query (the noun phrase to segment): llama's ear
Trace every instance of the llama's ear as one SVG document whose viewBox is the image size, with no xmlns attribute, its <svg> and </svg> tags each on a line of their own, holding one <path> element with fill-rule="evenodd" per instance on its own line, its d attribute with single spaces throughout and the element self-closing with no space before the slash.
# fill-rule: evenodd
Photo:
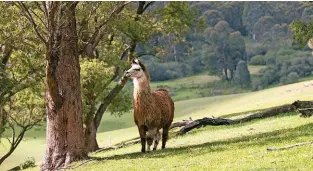
<svg viewBox="0 0 313 171">
<path fill-rule="evenodd" d="M 132 64 L 137 64 L 137 65 L 141 62 L 136 58 L 135 57 L 132 61 Z"/>
</svg>

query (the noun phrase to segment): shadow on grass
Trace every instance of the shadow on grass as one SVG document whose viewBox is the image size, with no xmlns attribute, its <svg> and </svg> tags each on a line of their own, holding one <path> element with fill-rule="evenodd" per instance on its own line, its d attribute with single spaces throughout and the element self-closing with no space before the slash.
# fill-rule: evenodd
<svg viewBox="0 0 313 171">
<path fill-rule="evenodd" d="M 107 160 L 133 159 L 140 158 L 164 158 L 170 156 L 174 156 L 184 154 L 192 153 L 193 156 L 202 155 L 205 153 L 220 152 L 220 151 L 231 150 L 235 147 L 238 149 L 243 149 L 252 146 L 259 146 L 264 148 L 264 145 L 268 144 L 285 142 L 297 139 L 300 137 L 305 137 L 312 136 L 313 125 L 312 123 L 304 125 L 294 128 L 277 130 L 275 131 L 253 135 L 234 138 L 205 143 L 196 145 L 186 146 L 175 148 L 168 148 L 164 150 L 160 150 L 153 152 L 144 154 L 139 152 L 117 155 L 106 157 L 91 157 L 91 158 L 98 161 Z M 265 148 L 261 150 L 266 150 Z"/>
</svg>

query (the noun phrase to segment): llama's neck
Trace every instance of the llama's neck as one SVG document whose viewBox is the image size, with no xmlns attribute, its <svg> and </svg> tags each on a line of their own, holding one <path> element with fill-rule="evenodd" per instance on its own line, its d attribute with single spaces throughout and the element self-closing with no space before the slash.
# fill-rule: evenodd
<svg viewBox="0 0 313 171">
<path fill-rule="evenodd" d="M 134 100 L 138 100 L 140 98 L 150 98 L 151 95 L 150 82 L 147 78 L 146 76 L 143 76 L 139 78 L 135 78 L 133 79 L 134 89 L 133 96 L 134 94 Z"/>
</svg>

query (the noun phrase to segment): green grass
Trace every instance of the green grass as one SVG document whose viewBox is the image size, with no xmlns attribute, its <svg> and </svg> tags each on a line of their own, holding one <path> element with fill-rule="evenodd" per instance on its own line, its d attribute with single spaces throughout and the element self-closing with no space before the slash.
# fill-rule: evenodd
<svg viewBox="0 0 313 171">
<path fill-rule="evenodd" d="M 278 147 L 301 142 L 312 140 L 312 134 L 313 124 L 311 119 L 300 118 L 295 112 L 278 116 L 236 125 L 228 126 L 210 126 L 201 128 L 186 135 L 174 137 L 169 140 L 167 149 L 143 154 L 139 152 L 140 146 L 136 145 L 120 149 L 90 155 L 95 160 L 81 167 L 74 169 L 83 171 L 88 170 L 116 170 L 120 171 L 127 170 L 223 170 L 241 171 L 246 170 L 301 170 L 305 171 L 309 170 L 313 167 L 312 158 L 312 147 L 309 145 L 287 150 L 272 152 L 267 152 L 266 149 L 270 147 Z M 77 166 L 80 162 L 72 164 Z M 37 170 L 37 168 L 29 170 Z"/>
<path fill-rule="evenodd" d="M 195 119 L 213 115 L 216 117 L 230 114 L 263 109 L 279 105 L 290 103 L 296 100 L 313 100 L 313 81 L 305 81 L 307 82 L 302 82 L 255 92 L 239 94 L 194 99 L 175 102 L 175 121 L 185 119 L 191 117 Z M 132 113 L 130 112 L 119 118 L 112 116 L 106 112 L 97 135 L 99 143 L 101 147 L 120 142 L 138 136 L 137 128 L 135 126 Z M 13 167 L 21 163 L 28 157 L 35 157 L 37 164 L 40 164 L 45 149 L 44 128 L 36 131 L 34 130 L 26 135 L 25 139 L 11 156 L 0 166 L 0 170 L 5 170 Z M 173 139 L 170 141 L 177 141 L 174 143 L 169 142 L 169 147 L 173 148 L 179 146 L 180 143 L 185 146 L 201 143 L 205 143 L 209 140 L 217 140 L 216 138 L 228 139 L 233 137 L 231 136 L 240 136 L 243 131 L 237 130 L 235 127 L 228 130 L 229 127 L 222 128 L 227 131 L 221 132 L 215 128 L 207 127 L 198 133 L 209 139 L 203 138 L 195 133 L 195 137 L 189 138 L 180 137 L 177 140 Z M 279 119 L 275 121 L 267 121 L 273 124 L 273 126 L 282 124 L 278 129 L 283 129 L 298 126 L 304 123 L 309 123 L 310 119 L 301 119 L 297 116 L 287 117 L 289 122 Z M 2 143 L 0 146 L 0 156 L 6 151 L 8 147 L 5 139 L 2 139 Z M 261 129 L 262 133 L 269 132 L 274 130 L 266 123 L 260 120 L 261 125 L 264 124 L 264 128 Z M 139 148 L 138 146 L 124 149 L 121 149 L 121 154 L 125 152 L 130 153 L 137 152 Z M 110 152 L 104 155 L 112 154 Z M 211 130 L 216 131 L 214 134 Z"/>
</svg>

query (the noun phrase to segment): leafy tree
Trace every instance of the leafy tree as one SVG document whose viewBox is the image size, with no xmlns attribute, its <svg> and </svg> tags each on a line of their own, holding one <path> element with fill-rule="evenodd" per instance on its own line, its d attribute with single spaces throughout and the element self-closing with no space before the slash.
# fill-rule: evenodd
<svg viewBox="0 0 313 171">
<path fill-rule="evenodd" d="M 234 71 L 236 70 L 236 66 L 240 59 L 245 59 L 246 56 L 245 42 L 239 31 L 233 32 L 226 21 L 219 21 L 212 29 L 211 27 L 207 28 L 205 32 L 207 41 L 214 50 L 207 50 L 211 52 L 205 52 L 205 53 L 209 67 L 211 73 L 215 73 L 220 76 L 224 75 L 227 81 L 228 80 L 232 79 L 234 75 Z M 227 73 L 230 71 L 230 74 Z"/>
<path fill-rule="evenodd" d="M 254 25 L 253 32 L 255 34 L 256 40 L 264 40 L 263 34 L 268 31 L 273 27 L 274 24 L 275 26 L 275 21 L 273 17 L 269 16 L 263 16 L 265 17 L 261 17 Z"/>
<path fill-rule="evenodd" d="M 298 73 L 296 72 L 292 72 L 287 75 L 288 76 L 281 77 L 280 82 L 282 84 L 290 84 L 298 81 L 299 77 Z"/>
<path fill-rule="evenodd" d="M 8 105 L 4 106 L 4 114 L 6 115 L 7 121 L 6 131 L 10 128 L 13 137 L 6 139 L 9 141 L 10 147 L 8 152 L 0 158 L 0 166 L 4 160 L 8 158 L 14 151 L 20 143 L 24 137 L 25 133 L 37 125 L 43 120 L 45 112 L 45 105 L 42 97 L 41 90 L 43 86 L 39 84 L 35 87 L 28 88 L 18 93 L 12 97 Z"/>
<path fill-rule="evenodd" d="M 229 69 L 231 73 L 230 74 L 231 79 L 233 78 L 236 67 L 240 60 L 247 60 L 246 57 L 246 50 L 245 41 L 240 32 L 238 31 L 231 33 L 228 38 L 228 56 L 227 54 L 228 60 L 228 69 Z"/>
<path fill-rule="evenodd" d="M 294 34 L 294 38 L 303 48 L 313 36 L 313 20 L 307 23 L 303 21 L 299 20 L 297 20 L 292 23 L 291 23 L 290 27 Z"/>
<path fill-rule="evenodd" d="M 249 87 L 251 84 L 251 78 L 250 73 L 248 69 L 247 64 L 245 61 L 241 60 L 238 63 L 237 67 L 235 68 L 237 68 L 235 72 L 234 80 L 236 83 L 237 84 L 241 86 L 241 88 L 245 87 Z"/>
</svg>

